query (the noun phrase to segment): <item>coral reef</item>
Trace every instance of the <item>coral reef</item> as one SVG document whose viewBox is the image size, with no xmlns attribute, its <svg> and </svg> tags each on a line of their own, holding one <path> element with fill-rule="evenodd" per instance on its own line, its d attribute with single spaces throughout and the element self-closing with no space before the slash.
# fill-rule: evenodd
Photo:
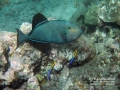
<svg viewBox="0 0 120 90">
<path fill-rule="evenodd" d="M 97 25 L 101 23 L 101 19 L 103 22 L 112 22 L 117 24 L 120 25 L 120 17 L 119 19 L 120 11 L 119 13 L 120 9 L 119 11 L 120 7 L 120 1 L 118 0 L 104 0 L 106 1 L 101 1 L 101 2 L 97 4 L 99 5 L 94 5 L 94 4 L 89 7 L 91 8 L 89 8 L 87 13 L 85 15 L 85 20 L 84 20 L 86 24 L 93 25 Z"/>
<path fill-rule="evenodd" d="M 99 7 L 98 12 L 98 14 L 99 18 L 105 22 L 115 22 L 120 25 L 120 16 L 119 18 L 120 12 L 120 1 L 118 0 L 107 0 L 102 2 L 97 6 Z"/>
<path fill-rule="evenodd" d="M 71 59 L 73 55 L 74 49 L 76 49 L 78 50 L 78 54 L 75 61 L 70 67 L 72 67 L 72 66 L 81 64 L 85 61 L 88 61 L 94 57 L 95 55 L 95 49 L 93 48 L 92 41 L 89 39 L 84 35 L 83 35 L 77 40 L 68 44 L 60 45 L 54 44 L 50 44 L 50 48 L 51 46 L 52 48 L 49 53 L 49 55 L 47 55 L 33 47 L 27 43 L 26 43 L 22 46 L 16 49 L 16 35 L 15 33 L 3 32 L 4 31 L 0 32 L 1 36 L 2 36 L 0 40 L 1 40 L 1 54 L 3 58 L 1 60 L 2 66 L 0 75 L 1 79 L 0 85 L 4 85 L 9 86 L 9 85 L 13 88 L 17 88 L 19 84 L 19 83 L 23 82 L 27 80 L 27 83 L 26 88 L 39 88 L 40 90 L 40 87 L 36 87 L 34 86 L 37 81 L 34 81 L 34 79 L 32 79 L 33 81 L 32 82 L 30 78 L 38 78 L 39 82 L 46 80 L 46 75 L 48 71 L 50 68 L 50 64 L 54 61 L 56 62 L 54 67 L 53 69 L 54 75 L 52 72 L 51 75 L 51 81 L 53 78 L 53 83 L 54 81 L 54 77 L 58 78 L 55 73 L 56 72 L 60 72 L 60 71 L 65 72 L 66 72 L 67 69 L 69 74 L 69 70 L 68 63 L 70 59 Z M 23 23 L 20 28 L 24 33 L 28 33 L 28 29 L 31 29 L 31 24 L 27 23 Z M 66 78 L 64 81 L 68 80 L 67 79 L 67 76 L 63 76 L 65 75 L 68 75 L 64 73 L 63 74 L 61 73 L 59 78 L 61 78 L 60 80 L 64 79 L 64 77 Z M 5 59 L 4 52 L 7 52 L 8 50 L 6 49 L 9 49 L 8 56 L 8 60 L 9 62 Z M 11 64 L 9 66 L 6 70 L 3 70 L 7 63 Z M 37 70 L 40 72 L 36 72 L 37 66 L 38 66 L 41 65 L 39 68 L 41 70 Z M 68 86 L 63 87 L 65 88 L 69 88 Z M 7 45 L 2 45 L 5 43 Z M 64 70 L 65 66 L 67 68 Z M 42 61 L 41 63 L 40 65 L 40 61 Z M 36 73 L 35 75 L 34 77 L 34 73 Z M 33 82 L 34 84 L 30 83 Z M 21 80 L 21 82 L 18 81 Z M 61 81 L 59 82 L 64 82 L 62 81 Z M 10 85 L 13 84 L 13 86 Z M 32 84 L 33 86 L 30 85 Z M 38 83 L 37 85 L 39 86 Z M 62 85 L 64 86 L 64 84 Z M 89 57 L 89 60 L 88 59 Z M 16 82 L 18 83 L 15 83 Z"/>
<path fill-rule="evenodd" d="M 8 46 L 0 41 L 0 71 L 4 70 L 6 65 L 7 65 L 7 58 L 5 54 L 7 54 L 8 48 Z"/>
<path fill-rule="evenodd" d="M 28 34 L 32 29 L 32 25 L 30 23 L 26 22 L 22 23 L 22 25 L 20 26 L 20 30 L 25 34 Z"/>
<path fill-rule="evenodd" d="M 28 79 L 27 86 L 27 90 L 41 90 L 37 79 L 35 76 L 32 76 L 32 77 Z"/>
<path fill-rule="evenodd" d="M 117 22 L 117 24 L 119 24 L 118 19 L 119 21 L 118 16 L 114 16 L 119 12 L 113 12 L 111 16 L 111 11 L 115 8 L 119 10 L 119 1 L 115 0 L 106 0 L 110 4 L 108 4 L 104 1 L 99 3 L 98 6 L 93 4 L 89 9 L 87 13 L 86 14 L 82 12 L 78 13 L 75 17 L 73 21 L 74 22 L 77 22 L 78 18 L 82 15 L 86 17 L 84 19 L 86 24 L 92 25 L 96 25 L 95 29 L 96 30 L 92 32 L 90 27 L 88 28 L 91 32 L 91 33 L 84 33 L 76 40 L 66 44 L 54 44 L 52 43 L 48 44 L 44 44 L 31 42 L 27 42 L 22 45 L 18 48 L 16 49 L 17 40 L 16 39 L 17 35 L 16 33 L 1 31 L 0 34 L 0 89 L 3 90 L 11 90 L 15 89 L 28 90 L 118 90 L 120 87 L 120 35 L 119 37 L 120 32 L 119 28 L 115 27 L 109 25 L 109 26 L 100 27 L 99 24 L 100 26 L 101 21 L 106 22 Z M 25 22 L 20 26 L 20 30 L 26 34 L 30 32 L 32 25 L 29 23 Z M 76 50 L 78 51 L 75 58 L 73 62 L 69 65 L 69 63 L 74 54 L 75 49 Z M 51 68 L 52 67 L 51 73 L 49 74 L 48 72 Z M 49 20 L 53 20 L 55 18 L 49 18 Z M 110 16 L 107 19 L 106 16 Z M 49 80 L 48 78 L 48 74 L 50 78 Z"/>
<path fill-rule="evenodd" d="M 30 80 L 28 79 L 36 76 L 33 76 L 33 67 L 29 67 L 37 60 L 35 60 L 36 56 L 38 60 L 41 57 L 40 52 L 35 49 L 35 50 L 32 49 L 34 48 L 29 47 L 29 44 L 25 44 L 24 49 L 22 47 L 16 50 L 15 51 L 16 47 L 16 34 L 14 33 L 1 31 L 0 34 L 2 37 L 0 38 L 1 44 L 1 55 L 0 60 L 1 60 L 0 81 L 0 85 L 4 85 L 9 86 L 13 88 L 17 88 L 19 85 L 20 84 L 25 82 L 23 81 Z M 33 51 L 36 53 L 30 55 Z M 29 82 L 27 83 L 29 84 Z M 37 83 L 36 81 L 35 83 Z M 29 87 L 29 85 L 27 86 Z M 38 88 L 37 90 L 39 90 Z"/>
<path fill-rule="evenodd" d="M 17 49 L 16 48 L 16 33 L 1 31 L 0 34 L 2 36 L 0 39 L 0 63 L 1 61 L 0 67 L 1 65 L 0 72 L 0 88 L 4 90 L 5 89 L 23 89 L 34 90 L 32 89 L 39 90 L 49 90 L 59 90 L 57 89 L 64 90 L 80 90 L 78 89 L 84 90 L 99 89 L 108 90 L 106 89 L 113 90 L 117 90 L 118 86 L 120 82 L 119 79 L 120 71 L 119 66 L 120 62 L 119 43 L 119 29 L 113 28 L 114 27 L 109 27 L 109 32 L 104 32 L 100 30 L 102 29 L 98 27 L 95 32 L 92 33 L 87 36 L 85 34 L 81 35 L 81 37 L 71 43 L 59 45 L 57 44 L 47 44 L 43 49 L 48 49 L 44 52 L 48 52 L 49 53 L 44 53 L 40 48 L 34 47 L 30 44 L 32 43 L 25 43 L 22 45 Z M 31 24 L 27 23 L 23 23 L 20 28 L 24 33 L 28 33 L 28 28 L 30 33 L 31 25 Z M 98 79 L 101 79 L 104 78 L 104 80 L 108 79 L 113 81 L 114 82 L 105 83 L 105 81 L 100 82 L 100 86 L 92 84 L 94 83 L 89 82 L 94 79 L 97 82 Z M 50 80 L 47 79 L 47 75 L 48 71 L 51 67 L 51 63 L 55 62 L 55 64 L 52 71 L 50 75 Z M 75 59 L 69 67 L 68 65 L 69 63 L 71 58 L 73 57 L 75 48 L 76 50 L 77 48 L 78 52 L 75 58 Z M 37 43 L 37 46 L 40 47 L 40 43 Z M 108 84 L 112 84 L 109 88 Z M 47 47 L 51 47 L 52 48 L 47 48 Z M 112 86 L 115 85 L 117 86 Z"/>
<path fill-rule="evenodd" d="M 91 25 L 96 25 L 98 23 L 98 19 L 97 10 L 96 9 L 98 8 L 97 5 L 92 5 L 89 9 L 87 13 L 85 15 L 85 23 Z"/>
<path fill-rule="evenodd" d="M 84 16 L 87 11 L 87 7 L 81 2 L 79 6 L 77 6 L 77 10 L 75 11 L 71 17 L 71 21 L 75 23 L 76 22 L 80 22 L 80 20 L 82 17 L 83 16 Z"/>
</svg>

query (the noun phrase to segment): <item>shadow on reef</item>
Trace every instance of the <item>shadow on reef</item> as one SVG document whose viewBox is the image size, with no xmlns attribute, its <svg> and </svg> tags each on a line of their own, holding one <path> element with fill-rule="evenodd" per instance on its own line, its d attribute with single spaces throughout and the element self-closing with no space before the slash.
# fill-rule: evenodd
<svg viewBox="0 0 120 90">
<path fill-rule="evenodd" d="M 42 51 L 42 53 L 47 54 L 49 54 L 51 50 L 51 46 L 50 43 L 42 43 L 30 41 L 29 42 L 32 46 L 40 51 Z"/>
<path fill-rule="evenodd" d="M 0 90 L 5 90 L 3 89 L 7 90 L 4 88 L 7 88 L 8 86 L 8 88 L 17 89 L 22 86 L 26 81 L 27 83 L 27 80 L 23 79 L 18 78 L 20 79 L 16 80 L 15 80 L 11 83 L 9 84 L 11 85 L 4 85 L 0 86 Z M 9 90 L 10 89 L 8 89 L 8 90 Z"/>
<path fill-rule="evenodd" d="M 45 56 L 43 55 L 42 57 L 37 59 L 35 63 L 31 65 L 32 66 L 30 67 L 35 66 L 33 70 L 34 74 L 35 74 L 41 70 L 42 58 Z"/>
<path fill-rule="evenodd" d="M 87 59 L 83 61 L 78 63 L 79 62 L 74 61 L 74 64 L 73 62 L 71 66 L 68 67 L 70 68 L 75 67 L 79 67 L 84 65 L 85 64 L 90 62 L 90 58 L 87 58 Z"/>
<path fill-rule="evenodd" d="M 120 25 L 119 25 L 115 22 L 103 22 L 101 19 L 101 23 L 98 25 L 90 25 L 86 24 L 81 27 L 85 32 L 86 28 L 87 28 L 87 29 L 86 33 L 89 34 L 90 34 L 96 31 L 96 29 L 98 26 L 101 30 L 102 32 L 102 30 L 107 32 L 111 31 L 109 29 L 111 28 L 109 27 L 116 28 L 120 29 Z"/>
<path fill-rule="evenodd" d="M 4 50 L 4 55 L 7 61 L 7 64 L 6 62 L 5 68 L 3 72 L 4 73 L 7 71 L 10 66 L 9 56 L 10 48 L 8 45 L 5 51 Z"/>
<path fill-rule="evenodd" d="M 34 73 L 38 72 L 40 70 L 41 62 L 42 64 L 42 59 L 45 55 L 49 55 L 50 52 L 52 47 L 51 47 L 50 43 L 42 43 L 29 41 L 30 45 L 31 45 L 35 48 L 42 52 L 42 54 L 43 54 L 41 58 L 37 58 L 39 59 L 37 60 L 36 61 L 33 65 L 30 66 L 35 66 L 35 68 L 33 70 Z"/>
</svg>

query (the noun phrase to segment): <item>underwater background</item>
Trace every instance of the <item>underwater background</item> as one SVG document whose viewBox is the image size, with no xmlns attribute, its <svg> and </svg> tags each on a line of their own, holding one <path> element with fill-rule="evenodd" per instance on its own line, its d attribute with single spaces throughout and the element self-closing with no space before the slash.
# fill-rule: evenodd
<svg viewBox="0 0 120 90">
<path fill-rule="evenodd" d="M 0 90 L 120 90 L 120 0 L 0 0 Z M 31 42 L 22 44 L 19 48 L 16 48 L 18 43 L 18 35 L 16 31 L 16 28 L 20 29 L 24 34 L 28 34 L 32 28 L 32 19 L 36 13 L 40 13 L 44 15 L 48 20 L 48 21 L 53 20 L 64 20 L 69 21 L 73 23 L 79 27 L 83 32 L 81 36 L 75 40 L 69 43 L 63 44 L 47 43 L 49 44 L 43 43 Z"/>
<path fill-rule="evenodd" d="M 58 1 L 52 0 L 1 0 L 0 3 L 0 19 L 1 23 L 0 25 L 0 29 L 4 30 L 9 31 L 15 32 L 15 28 L 19 28 L 19 27 L 23 22 L 27 22 L 31 23 L 32 22 L 32 18 L 35 14 L 39 12 L 43 14 L 47 17 L 49 17 L 57 19 L 69 20 L 72 15 L 72 13 L 74 13 L 76 9 L 75 2 L 80 2 L 83 0 L 56 0 Z"/>
</svg>

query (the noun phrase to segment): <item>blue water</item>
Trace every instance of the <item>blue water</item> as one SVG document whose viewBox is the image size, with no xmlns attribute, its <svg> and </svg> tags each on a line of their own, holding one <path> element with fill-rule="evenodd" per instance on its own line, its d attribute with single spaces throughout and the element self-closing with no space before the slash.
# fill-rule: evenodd
<svg viewBox="0 0 120 90">
<path fill-rule="evenodd" d="M 27 22 L 31 23 L 32 22 L 32 18 L 34 15 L 35 14 L 39 12 L 43 14 L 48 18 L 51 17 L 56 19 L 60 19 L 69 20 L 73 13 L 75 12 L 76 8 L 74 4 L 76 0 L 8 0 L 9 3 L 1 8 L 0 13 L 0 30 L 10 31 L 12 32 L 16 32 L 15 28 L 19 28 L 20 26 L 23 22 Z M 1 1 L 6 1 L 4 0 L 3 0 Z"/>
</svg>

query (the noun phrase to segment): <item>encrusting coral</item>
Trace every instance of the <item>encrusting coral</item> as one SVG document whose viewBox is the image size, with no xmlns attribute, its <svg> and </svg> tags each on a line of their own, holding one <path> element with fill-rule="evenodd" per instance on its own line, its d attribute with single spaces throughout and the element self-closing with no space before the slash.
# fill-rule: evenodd
<svg viewBox="0 0 120 90">
<path fill-rule="evenodd" d="M 89 7 L 91 8 L 89 8 L 87 13 L 85 15 L 85 20 L 84 20 L 86 24 L 93 25 L 97 25 L 101 23 L 101 19 L 103 22 L 112 22 L 117 24 L 120 25 L 120 20 L 119 15 L 120 17 L 120 11 L 119 13 L 120 9 L 120 1 L 118 0 L 105 0 L 103 1 L 102 1 L 96 5 L 94 5 L 94 4 Z"/>
</svg>

